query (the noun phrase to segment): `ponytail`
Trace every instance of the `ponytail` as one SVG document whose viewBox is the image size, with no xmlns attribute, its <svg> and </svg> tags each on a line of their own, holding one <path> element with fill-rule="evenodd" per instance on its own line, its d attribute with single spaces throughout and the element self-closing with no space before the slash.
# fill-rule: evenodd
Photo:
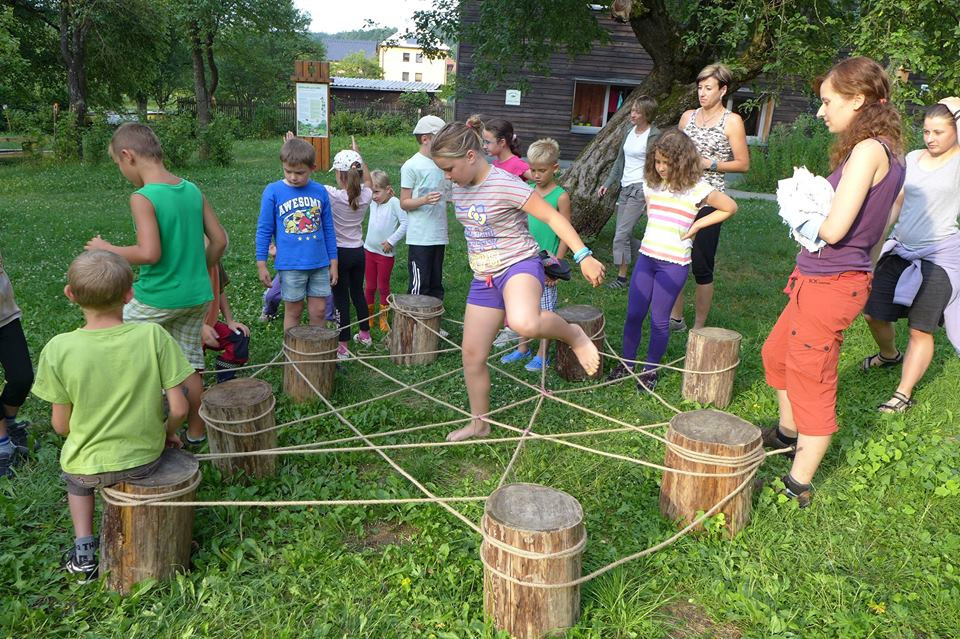
<svg viewBox="0 0 960 639">
<path fill-rule="evenodd" d="M 491 119 L 482 123 L 483 129 L 490 132 L 496 140 L 504 140 L 514 155 L 521 156 L 518 136 L 515 134 L 513 126 L 509 121 L 501 119 Z M 479 116 L 474 116 L 468 121 L 468 125 L 472 124 L 472 120 L 476 117 L 479 122 Z"/>
<path fill-rule="evenodd" d="M 350 206 L 352 210 L 357 210 L 360 205 L 361 186 L 362 182 L 361 177 L 361 169 L 355 164 L 347 171 L 341 171 L 339 172 L 343 178 L 347 193 Z"/>
</svg>

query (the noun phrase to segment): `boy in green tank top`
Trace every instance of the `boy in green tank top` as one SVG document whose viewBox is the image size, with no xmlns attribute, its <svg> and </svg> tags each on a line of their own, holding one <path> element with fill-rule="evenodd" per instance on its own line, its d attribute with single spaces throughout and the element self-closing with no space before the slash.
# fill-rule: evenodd
<svg viewBox="0 0 960 639">
<path fill-rule="evenodd" d="M 210 204 L 194 184 L 171 173 L 164 165 L 162 146 L 150 127 L 137 123 L 124 123 L 114 133 L 109 148 L 110 155 L 124 177 L 139 189 L 131 196 L 130 205 L 136 229 L 136 244 L 129 246 L 115 246 L 98 235 L 87 243 L 86 248 L 106 250 L 119 255 L 132 265 L 140 265 L 139 278 L 134 284 L 134 298 L 124 306 L 123 318 L 125 322 L 155 322 L 164 327 L 178 343 L 187 359 L 197 372 L 185 381 L 190 406 L 186 439 L 188 444 L 201 444 L 205 439 L 205 428 L 199 412 L 203 384 L 199 373 L 204 367 L 202 336 L 203 321 L 210 303 L 214 298 L 207 269 L 217 265 L 227 245 L 226 234 Z"/>
<path fill-rule="evenodd" d="M 571 216 L 571 204 L 570 197 L 563 188 L 556 183 L 555 176 L 558 169 L 559 144 L 552 138 L 543 138 L 532 143 L 528 149 L 527 156 L 533 179 L 529 186 L 535 186 L 535 191 L 569 221 Z M 528 228 L 541 249 L 562 260 L 568 248 L 552 230 L 548 225 L 528 214 Z M 557 280 L 547 277 L 540 303 L 541 309 L 552 311 L 556 308 L 558 296 L 556 286 Z M 542 339 L 538 353 L 524 366 L 527 371 L 539 372 L 547 363 L 547 341 Z M 530 356 L 528 343 L 521 340 L 516 350 L 501 357 L 501 363 L 511 363 L 527 360 Z"/>
</svg>

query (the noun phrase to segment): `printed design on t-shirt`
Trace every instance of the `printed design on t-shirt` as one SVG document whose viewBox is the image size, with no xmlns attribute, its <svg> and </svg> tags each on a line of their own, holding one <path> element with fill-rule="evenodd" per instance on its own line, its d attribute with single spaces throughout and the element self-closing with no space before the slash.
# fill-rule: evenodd
<svg viewBox="0 0 960 639">
<path fill-rule="evenodd" d="M 312 197 L 298 197 L 288 200 L 279 206 L 278 210 L 285 233 L 292 235 L 299 235 L 298 240 L 308 239 L 319 239 L 314 234 L 322 229 L 322 200 Z"/>
<path fill-rule="evenodd" d="M 472 270 L 482 272 L 496 270 L 500 262 L 496 233 L 494 229 L 487 224 L 488 217 L 486 211 L 486 207 L 482 204 L 472 204 L 468 207 L 456 205 L 458 216 L 463 215 L 469 222 L 464 225 L 464 233 L 468 249 L 468 260 Z"/>
</svg>

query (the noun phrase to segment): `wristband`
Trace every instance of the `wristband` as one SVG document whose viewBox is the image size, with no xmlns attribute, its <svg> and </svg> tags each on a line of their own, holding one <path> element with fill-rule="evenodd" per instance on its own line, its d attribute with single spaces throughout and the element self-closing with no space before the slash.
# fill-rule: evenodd
<svg viewBox="0 0 960 639">
<path fill-rule="evenodd" d="M 578 264 L 582 262 L 586 257 L 592 256 L 592 251 L 588 247 L 584 246 L 584 247 L 575 253 L 573 257 L 574 261 Z"/>
<path fill-rule="evenodd" d="M 718 163 L 716 159 L 714 159 L 711 164 L 710 166 L 710 170 L 713 171 L 717 171 L 718 165 Z"/>
</svg>

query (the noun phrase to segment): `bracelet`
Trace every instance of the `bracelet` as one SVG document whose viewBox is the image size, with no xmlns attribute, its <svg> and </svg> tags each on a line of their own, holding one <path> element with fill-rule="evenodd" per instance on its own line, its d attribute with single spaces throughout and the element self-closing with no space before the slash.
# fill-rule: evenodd
<svg viewBox="0 0 960 639">
<path fill-rule="evenodd" d="M 714 159 L 711 164 L 710 166 L 710 170 L 713 171 L 717 171 L 718 165 L 718 163 L 716 159 Z"/>
<path fill-rule="evenodd" d="M 592 256 L 592 251 L 588 247 L 584 246 L 584 247 L 575 253 L 573 257 L 574 261 L 578 264 L 582 262 L 586 257 Z"/>
</svg>

